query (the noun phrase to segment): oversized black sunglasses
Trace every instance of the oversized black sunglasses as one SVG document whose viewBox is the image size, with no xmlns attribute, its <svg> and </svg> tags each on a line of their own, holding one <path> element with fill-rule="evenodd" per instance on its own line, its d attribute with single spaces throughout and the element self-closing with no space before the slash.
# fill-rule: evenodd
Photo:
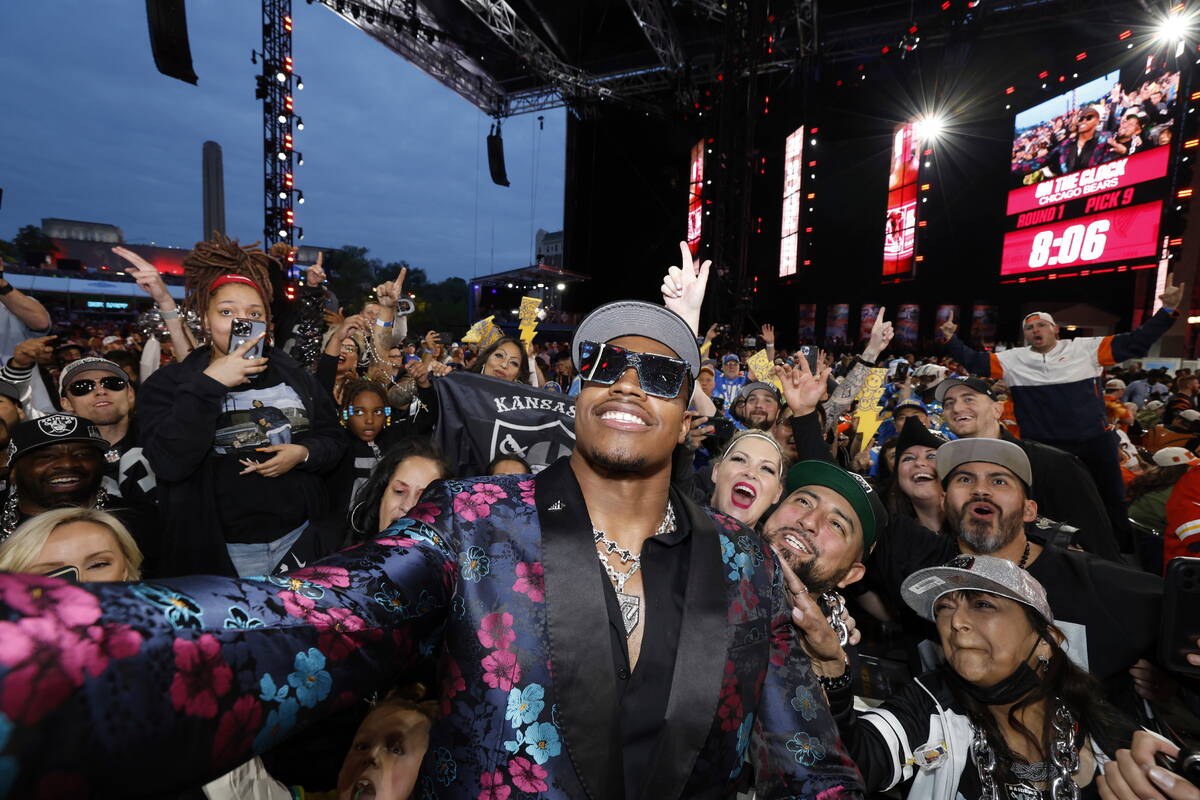
<svg viewBox="0 0 1200 800">
<path fill-rule="evenodd" d="M 663 355 L 633 352 L 612 344 L 583 341 L 579 345 L 580 370 L 581 380 L 611 386 L 631 367 L 636 370 L 641 388 L 645 393 L 661 398 L 672 399 L 678 396 L 688 369 L 688 364 L 681 360 Z"/>
<path fill-rule="evenodd" d="M 66 390 L 73 396 L 81 397 L 91 393 L 96 389 L 97 381 L 90 379 L 81 379 L 70 383 Z M 105 389 L 112 392 L 122 391 L 128 387 L 128 380 L 113 376 L 107 376 L 99 379 L 99 385 Z"/>
</svg>

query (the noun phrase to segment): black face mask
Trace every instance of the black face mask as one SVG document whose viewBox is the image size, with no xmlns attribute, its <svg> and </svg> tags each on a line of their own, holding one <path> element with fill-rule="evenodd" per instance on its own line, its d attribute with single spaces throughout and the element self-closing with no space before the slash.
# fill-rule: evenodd
<svg viewBox="0 0 1200 800">
<path fill-rule="evenodd" d="M 965 694 L 980 703 L 988 706 L 1013 704 L 1022 699 L 1041 684 L 1041 678 L 1035 670 L 1027 665 L 1028 655 L 1010 675 L 990 687 L 983 687 L 965 680 L 951 668 L 947 668 L 951 682 Z M 1041 640 L 1039 637 L 1029 655 L 1033 654 Z"/>
</svg>

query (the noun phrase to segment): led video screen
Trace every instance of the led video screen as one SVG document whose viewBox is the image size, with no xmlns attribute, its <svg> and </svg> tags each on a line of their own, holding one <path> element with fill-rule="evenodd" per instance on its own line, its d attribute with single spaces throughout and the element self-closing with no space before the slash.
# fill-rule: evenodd
<svg viewBox="0 0 1200 800">
<path fill-rule="evenodd" d="M 700 248 L 703 216 L 704 158 L 704 140 L 700 140 L 692 149 L 690 155 L 687 230 L 686 240 L 693 256 L 697 254 Z"/>
<path fill-rule="evenodd" d="M 1015 281 L 1034 275 L 1088 274 L 1155 266 L 1158 257 L 1160 220 L 1167 190 L 1179 88 L 1179 72 L 1163 68 L 1151 58 L 1121 70 L 1112 71 L 1015 115 L 1011 167 L 1012 184 L 1007 199 L 1007 225 L 1001 261 L 1001 277 Z"/>
<path fill-rule="evenodd" d="M 801 210 L 802 167 L 804 128 L 801 126 L 788 136 L 785 143 L 780 255 L 778 277 L 787 277 L 796 274 L 799 255 L 799 233 Z"/>
<path fill-rule="evenodd" d="M 920 164 L 920 144 L 917 140 L 915 123 L 906 123 L 895 128 L 889 175 L 884 241 L 882 274 L 885 280 L 895 280 L 912 276 L 914 272 L 915 248 L 915 233 L 917 222 L 917 186 Z"/>
</svg>

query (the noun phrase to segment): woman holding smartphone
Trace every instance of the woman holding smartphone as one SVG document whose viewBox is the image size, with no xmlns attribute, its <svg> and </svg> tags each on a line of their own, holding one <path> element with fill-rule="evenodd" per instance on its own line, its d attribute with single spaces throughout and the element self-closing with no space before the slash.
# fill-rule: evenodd
<svg viewBox="0 0 1200 800">
<path fill-rule="evenodd" d="M 201 315 L 206 341 L 183 361 L 155 372 L 140 391 L 137 414 L 145 455 L 157 475 L 160 507 L 164 523 L 164 574 L 264 575 L 274 572 L 292 549 L 314 554 L 304 539 L 310 521 L 328 509 L 328 500 L 322 475 L 337 465 L 345 446 L 331 397 L 306 370 L 285 353 L 269 346 L 271 284 L 266 253 L 218 236 L 214 242 L 201 242 L 184 260 L 188 304 Z"/>
</svg>

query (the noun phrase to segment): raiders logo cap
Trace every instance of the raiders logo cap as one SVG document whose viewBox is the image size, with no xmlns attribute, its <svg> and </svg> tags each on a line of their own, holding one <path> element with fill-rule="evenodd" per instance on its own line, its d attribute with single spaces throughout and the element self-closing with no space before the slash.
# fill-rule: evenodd
<svg viewBox="0 0 1200 800">
<path fill-rule="evenodd" d="M 1033 608 L 1049 623 L 1053 625 L 1054 619 L 1043 586 L 1026 571 L 1007 559 L 990 556 L 975 556 L 963 554 L 955 557 L 945 565 L 918 570 L 904 580 L 901 588 L 904 601 L 923 618 L 931 621 L 935 619 L 934 607 L 940 596 L 957 591 L 978 591 L 1005 597 Z"/>
<path fill-rule="evenodd" d="M 690 376 L 695 381 L 700 368 L 700 354 L 696 339 L 689 324 L 681 317 L 663 306 L 637 300 L 624 300 L 606 304 L 592 311 L 579 325 L 572 340 L 572 360 L 577 371 L 580 366 L 579 345 L 584 341 L 604 343 L 623 336 L 642 336 L 659 342 L 672 350 L 679 358 L 687 363 Z"/>
<path fill-rule="evenodd" d="M 788 471 L 785 487 L 785 495 L 789 495 L 797 489 L 815 485 L 831 489 L 848 501 L 856 514 L 863 532 L 864 549 L 869 551 L 875 541 L 879 531 L 887 524 L 888 516 L 884 505 L 877 492 L 866 479 L 857 474 L 848 472 L 828 462 L 817 460 L 800 461 Z"/>
<path fill-rule="evenodd" d="M 109 444 L 101 435 L 96 426 L 88 420 L 73 415 L 59 413 L 28 420 L 19 423 L 12 428 L 8 454 L 8 466 L 12 465 L 21 457 L 30 452 L 49 445 L 73 442 L 82 442 L 94 445 L 102 452 L 109 450 Z"/>
</svg>

